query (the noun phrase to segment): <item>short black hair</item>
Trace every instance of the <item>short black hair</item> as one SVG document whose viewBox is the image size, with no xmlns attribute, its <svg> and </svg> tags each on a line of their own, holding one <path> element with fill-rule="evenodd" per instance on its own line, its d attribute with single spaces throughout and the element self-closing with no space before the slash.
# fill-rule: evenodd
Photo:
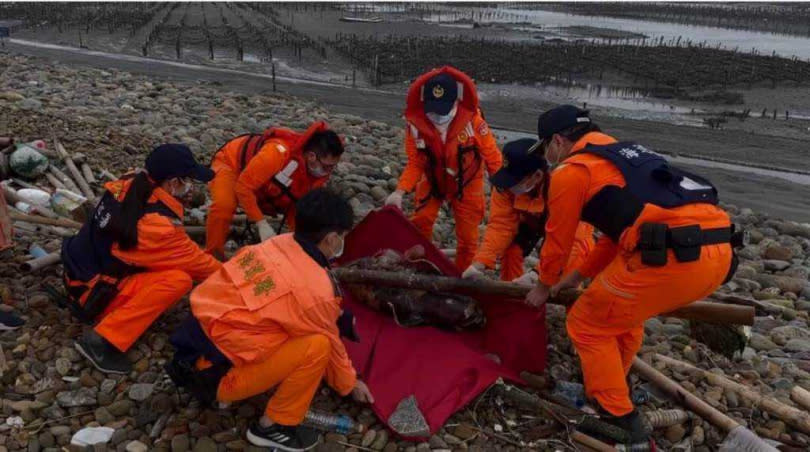
<svg viewBox="0 0 810 452">
<path fill-rule="evenodd" d="M 563 130 L 557 133 L 570 141 L 575 142 L 581 138 L 588 133 L 593 132 L 602 132 L 598 125 L 592 122 L 577 124 L 567 129 Z"/>
<path fill-rule="evenodd" d="M 353 209 L 345 198 L 327 188 L 317 188 L 309 192 L 299 199 L 296 204 L 295 227 L 295 234 L 314 243 L 319 243 L 329 232 L 345 233 L 353 227 L 354 219 Z"/>
<path fill-rule="evenodd" d="M 344 151 L 343 143 L 337 133 L 331 130 L 314 132 L 305 146 L 305 151 L 309 151 L 313 152 L 319 157 L 324 157 L 327 155 L 337 157 L 341 156 Z"/>
</svg>

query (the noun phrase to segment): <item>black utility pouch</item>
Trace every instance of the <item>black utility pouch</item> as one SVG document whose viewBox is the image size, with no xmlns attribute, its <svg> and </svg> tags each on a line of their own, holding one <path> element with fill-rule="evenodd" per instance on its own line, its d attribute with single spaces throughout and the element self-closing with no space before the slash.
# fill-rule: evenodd
<svg viewBox="0 0 810 452">
<path fill-rule="evenodd" d="M 700 258 L 701 248 L 703 243 L 702 230 L 699 225 L 691 225 L 675 228 L 670 228 L 669 231 L 670 244 L 676 257 L 679 262 L 691 262 L 696 261 Z"/>
<path fill-rule="evenodd" d="M 735 224 L 731 224 L 731 235 L 730 242 L 731 246 L 735 249 L 744 247 L 748 245 L 750 241 L 749 238 L 749 231 L 745 229 L 739 227 Z"/>
<path fill-rule="evenodd" d="M 105 310 L 112 300 L 116 297 L 119 292 L 117 282 L 111 282 L 99 279 L 91 290 L 83 307 L 85 320 L 92 323 Z"/>
<path fill-rule="evenodd" d="M 521 222 L 518 227 L 518 231 L 514 239 L 514 243 L 518 245 L 521 248 L 524 258 L 530 255 L 532 251 L 536 249 L 538 244 L 544 233 L 543 225 L 536 227 L 526 222 Z"/>
<path fill-rule="evenodd" d="M 638 247 L 641 253 L 642 263 L 648 266 L 658 267 L 666 265 L 667 261 L 667 235 L 668 225 L 661 223 L 643 223 L 640 228 L 640 237 Z"/>
</svg>

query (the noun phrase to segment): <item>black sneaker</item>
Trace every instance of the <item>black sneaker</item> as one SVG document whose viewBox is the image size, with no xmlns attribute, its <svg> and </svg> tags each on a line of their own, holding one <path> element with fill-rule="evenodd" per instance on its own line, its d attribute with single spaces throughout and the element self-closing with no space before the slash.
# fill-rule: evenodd
<svg viewBox="0 0 810 452">
<path fill-rule="evenodd" d="M 106 373 L 127 374 L 132 370 L 132 365 L 127 358 L 125 354 L 121 352 L 105 339 L 90 329 L 82 335 L 82 338 L 75 343 L 75 348 L 83 355 L 99 370 Z"/>
<path fill-rule="evenodd" d="M 315 447 L 319 441 L 319 435 L 317 431 L 305 426 L 286 426 L 278 424 L 274 424 L 269 427 L 261 427 L 258 422 L 254 422 L 248 429 L 246 435 L 249 442 L 256 446 L 274 448 L 290 452 L 297 452 L 309 450 Z"/>
<path fill-rule="evenodd" d="M 620 428 L 628 432 L 630 442 L 633 444 L 648 442 L 652 434 L 653 429 L 646 416 L 637 409 L 634 409 L 632 412 L 622 416 L 615 416 L 608 414 L 602 415 L 601 419 L 605 422 Z"/>
<path fill-rule="evenodd" d="M 22 319 L 10 312 L 0 311 L 0 331 L 10 331 L 15 330 L 20 327 L 25 323 Z"/>
</svg>

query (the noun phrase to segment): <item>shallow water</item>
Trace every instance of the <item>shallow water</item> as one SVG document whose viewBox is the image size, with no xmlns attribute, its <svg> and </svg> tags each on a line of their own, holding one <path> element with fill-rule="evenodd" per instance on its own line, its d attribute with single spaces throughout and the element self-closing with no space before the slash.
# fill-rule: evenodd
<svg viewBox="0 0 810 452">
<path fill-rule="evenodd" d="M 692 157 L 666 155 L 667 160 L 675 164 L 682 164 L 721 169 L 742 173 L 776 178 L 801 185 L 810 186 L 810 174 L 806 173 L 800 173 L 770 169 L 738 164 L 730 162 L 723 162 Z M 501 143 L 523 138 L 536 138 L 535 134 L 525 132 L 492 128 L 500 144 Z"/>
<path fill-rule="evenodd" d="M 525 22 L 540 26 L 545 30 L 553 31 L 558 27 L 585 26 L 613 29 L 642 34 L 649 37 L 648 42 L 664 37 L 665 42 L 681 37 L 681 42 L 689 40 L 696 44 L 705 41 L 708 46 L 749 52 L 754 48 L 761 54 L 769 55 L 773 52 L 784 57 L 796 57 L 810 61 L 810 38 L 766 32 L 739 30 L 702 26 L 628 19 L 613 18 L 598 16 L 587 16 L 548 11 L 504 8 L 476 8 L 474 12 L 494 12 L 494 17 L 484 19 L 488 22 L 508 23 Z M 444 11 L 424 15 L 424 20 L 431 21 L 448 22 L 463 18 L 468 19 L 473 17 L 468 9 L 449 7 Z"/>
</svg>

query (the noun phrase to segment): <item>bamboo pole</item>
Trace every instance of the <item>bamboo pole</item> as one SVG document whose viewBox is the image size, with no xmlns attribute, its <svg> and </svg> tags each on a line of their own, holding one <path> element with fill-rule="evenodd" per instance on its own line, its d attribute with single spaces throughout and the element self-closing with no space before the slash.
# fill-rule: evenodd
<svg viewBox="0 0 810 452">
<path fill-rule="evenodd" d="M 727 416 L 704 401 L 686 390 L 676 382 L 670 379 L 639 358 L 635 356 L 632 367 L 632 370 L 642 377 L 651 382 L 671 395 L 680 403 L 696 413 L 705 420 L 727 432 L 731 431 L 740 425 L 737 421 Z"/>
<path fill-rule="evenodd" d="M 795 428 L 807 434 L 810 433 L 810 413 L 798 409 L 784 404 L 774 398 L 762 395 L 756 390 L 743 384 L 733 381 L 727 377 L 704 370 L 685 362 L 659 354 L 655 354 L 655 358 L 668 366 L 699 374 L 712 384 L 734 392 Z"/>
<path fill-rule="evenodd" d="M 66 174 L 59 169 L 53 165 L 49 165 L 49 170 L 58 180 L 62 182 L 63 186 L 68 190 L 76 193 L 80 193 L 81 191 L 74 181 Z"/>
<path fill-rule="evenodd" d="M 46 178 L 55 188 L 59 189 L 59 188 L 67 190 L 67 186 L 58 178 L 51 173 L 46 171 L 45 176 Z"/>
<path fill-rule="evenodd" d="M 92 171 L 92 169 L 87 162 L 83 162 L 82 164 L 81 162 L 81 169 L 84 177 L 88 184 L 93 184 L 97 183 L 97 181 Z"/>
<path fill-rule="evenodd" d="M 29 222 L 29 223 L 45 225 L 56 226 L 78 229 L 81 228 L 82 224 L 76 221 L 64 218 L 48 218 L 25 214 L 12 211 L 9 214 L 12 220 Z"/>
<path fill-rule="evenodd" d="M 373 284 L 382 286 L 425 290 L 437 292 L 450 292 L 471 295 L 493 295 L 522 300 L 532 287 L 513 283 L 496 281 L 488 279 L 468 279 L 440 276 L 348 268 L 337 268 L 332 271 L 335 277 L 343 283 L 356 284 Z M 753 307 L 698 301 L 677 310 L 660 315 L 716 323 L 727 323 L 753 325 L 755 311 Z M 548 303 L 570 306 L 582 292 L 575 289 L 568 289 L 549 299 Z"/>
<path fill-rule="evenodd" d="M 61 261 L 61 257 L 59 252 L 54 252 L 39 258 L 33 259 L 23 263 L 21 266 L 21 269 L 26 272 L 32 272 L 60 262 Z"/>
<path fill-rule="evenodd" d="M 95 194 L 76 165 L 71 156 L 57 139 L 54 138 L 55 149 L 62 159 L 74 179 L 72 179 L 77 184 L 80 190 L 91 202 L 95 200 Z"/>
</svg>

